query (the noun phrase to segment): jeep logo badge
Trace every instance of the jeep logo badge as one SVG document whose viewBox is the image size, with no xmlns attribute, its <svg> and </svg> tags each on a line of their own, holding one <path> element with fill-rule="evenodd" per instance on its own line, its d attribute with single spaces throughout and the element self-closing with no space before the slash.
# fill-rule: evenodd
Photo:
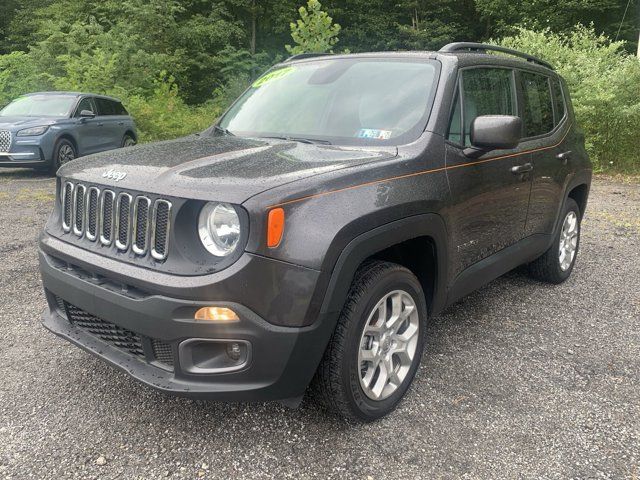
<svg viewBox="0 0 640 480">
<path fill-rule="evenodd" d="M 102 177 L 114 180 L 116 182 L 117 182 L 125 178 L 127 174 L 126 172 L 122 172 L 114 170 L 115 169 L 111 169 L 107 171 L 105 171 L 102 175 Z"/>
</svg>

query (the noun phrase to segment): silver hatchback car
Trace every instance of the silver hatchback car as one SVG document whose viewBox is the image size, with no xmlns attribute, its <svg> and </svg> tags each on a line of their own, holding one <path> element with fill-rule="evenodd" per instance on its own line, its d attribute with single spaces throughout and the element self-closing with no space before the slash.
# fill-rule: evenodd
<svg viewBox="0 0 640 480">
<path fill-rule="evenodd" d="M 100 95 L 70 92 L 40 92 L 19 97 L 0 111 L 0 167 L 27 167 L 51 171 L 54 174 L 61 165 L 77 157 L 112 149 L 134 145 L 137 141 L 137 133 L 134 121 L 119 99 Z"/>
</svg>

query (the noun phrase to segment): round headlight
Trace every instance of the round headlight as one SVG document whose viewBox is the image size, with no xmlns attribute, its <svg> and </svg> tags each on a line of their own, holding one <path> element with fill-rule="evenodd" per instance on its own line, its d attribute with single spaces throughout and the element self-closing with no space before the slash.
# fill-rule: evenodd
<svg viewBox="0 0 640 480">
<path fill-rule="evenodd" d="M 207 203 L 200 212 L 198 229 L 200 238 L 204 247 L 212 254 L 219 257 L 223 257 L 232 253 L 237 246 L 240 239 L 240 220 L 235 210 L 231 205 L 222 203 Z"/>
</svg>

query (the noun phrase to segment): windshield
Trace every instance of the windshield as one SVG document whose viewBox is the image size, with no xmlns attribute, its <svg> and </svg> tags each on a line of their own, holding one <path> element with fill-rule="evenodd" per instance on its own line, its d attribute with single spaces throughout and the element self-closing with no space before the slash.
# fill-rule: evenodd
<svg viewBox="0 0 640 480">
<path fill-rule="evenodd" d="M 425 128 L 438 71 L 436 62 L 425 60 L 385 59 L 366 58 L 348 59 L 344 58 L 301 63 L 278 68 L 267 73 L 256 81 L 236 102 L 222 118 L 219 126 L 236 135 L 255 137 L 277 137 L 299 138 L 351 145 L 397 145 L 415 140 Z"/>
<path fill-rule="evenodd" d="M 8 105 L 0 112 L 0 116 L 5 116 L 64 117 L 69 116 L 72 108 L 76 101 L 76 97 L 60 95 L 56 96 L 52 95 L 33 95 L 18 98 Z"/>
</svg>

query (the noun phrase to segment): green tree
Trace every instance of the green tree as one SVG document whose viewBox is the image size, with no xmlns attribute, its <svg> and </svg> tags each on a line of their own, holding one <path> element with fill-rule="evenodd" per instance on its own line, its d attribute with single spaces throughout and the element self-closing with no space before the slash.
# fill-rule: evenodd
<svg viewBox="0 0 640 480">
<path fill-rule="evenodd" d="M 299 10 L 300 19 L 295 22 L 290 24 L 292 38 L 297 45 L 294 46 L 286 45 L 286 50 L 293 55 L 303 53 L 318 53 L 333 52 L 332 48 L 338 43 L 338 35 L 341 29 L 340 24 L 334 24 L 332 18 L 325 12 L 321 10 L 321 3 L 317 0 L 308 0 L 306 9 L 303 5 Z"/>
<path fill-rule="evenodd" d="M 583 129 L 588 152 L 597 170 L 640 171 L 640 160 L 637 155 L 638 129 L 640 122 L 640 63 L 636 57 L 629 54 L 623 49 L 623 42 L 612 42 L 607 36 L 595 34 L 595 29 L 577 25 L 567 34 L 552 33 L 549 29 L 538 31 L 519 29 L 516 35 L 502 39 L 500 43 L 505 46 L 528 52 L 550 62 L 566 80 L 570 90 L 578 126 Z"/>
</svg>

